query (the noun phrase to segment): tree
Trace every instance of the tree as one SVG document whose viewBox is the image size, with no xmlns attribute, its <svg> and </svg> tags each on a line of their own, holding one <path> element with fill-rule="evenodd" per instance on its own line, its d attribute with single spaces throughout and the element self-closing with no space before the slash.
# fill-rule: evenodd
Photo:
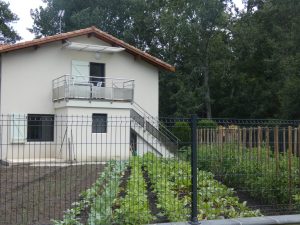
<svg viewBox="0 0 300 225">
<path fill-rule="evenodd" d="M 195 112 L 202 117 L 272 118 L 276 117 L 297 118 L 300 107 L 295 103 L 300 101 L 294 90 L 300 79 L 300 19 L 299 15 L 300 7 L 300 0 L 245 0 L 245 11 L 238 11 L 232 4 L 231 0 L 161 0 L 85 0 L 44 0 L 47 4 L 47 8 L 40 8 L 31 12 L 35 23 L 32 29 L 36 36 L 44 36 L 58 33 L 57 13 L 61 9 L 65 9 L 66 13 L 63 19 L 63 31 L 69 31 L 94 25 L 115 36 L 176 66 L 176 73 L 160 72 L 160 116 L 187 116 Z"/>
<path fill-rule="evenodd" d="M 250 118 L 271 118 L 278 117 L 293 118 L 296 112 L 294 107 L 286 108 L 286 103 L 290 102 L 300 101 L 298 95 L 291 96 L 289 89 L 291 80 L 297 81 L 296 77 L 300 75 L 300 60 L 299 56 L 300 48 L 299 33 L 300 20 L 299 16 L 300 2 L 292 0 L 258 0 L 254 1 L 248 1 L 247 11 L 241 14 L 239 18 L 234 25 L 233 29 L 233 39 L 232 46 L 235 58 L 231 71 L 234 78 L 233 94 L 234 98 L 229 101 L 228 105 L 223 107 L 223 113 L 235 117 Z M 288 115 L 285 110 L 291 110 Z M 285 93 L 288 96 L 284 97 Z"/>
<path fill-rule="evenodd" d="M 5 2 L 0 0 L 0 43 L 4 44 L 9 43 L 14 43 L 22 38 L 20 38 L 20 37 L 12 27 L 10 24 L 13 22 L 18 20 L 18 18 L 14 13 L 13 14 L 9 8 L 9 3 L 5 3 Z"/>
<path fill-rule="evenodd" d="M 94 25 L 103 30 L 111 34 L 122 38 L 129 18 L 125 16 L 127 11 L 126 9 L 129 1 L 127 0 L 84 0 L 86 1 L 78 0 L 43 0 L 47 7 L 41 7 L 31 11 L 31 15 L 34 21 L 34 25 L 30 31 L 35 34 L 36 37 L 46 36 L 55 34 L 59 32 L 59 25 L 58 10 L 65 9 L 65 14 L 62 20 L 62 31 L 65 32 L 88 27 Z"/>
</svg>

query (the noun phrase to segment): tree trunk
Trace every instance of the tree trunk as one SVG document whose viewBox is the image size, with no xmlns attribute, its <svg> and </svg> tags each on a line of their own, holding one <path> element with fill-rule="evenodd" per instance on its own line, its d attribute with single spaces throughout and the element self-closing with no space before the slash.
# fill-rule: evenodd
<svg viewBox="0 0 300 225">
<path fill-rule="evenodd" d="M 208 64 L 206 61 L 206 66 L 204 68 L 204 81 L 205 97 L 206 114 L 206 115 L 208 119 L 211 119 L 212 118 L 211 107 L 210 89 L 209 86 L 209 71 L 207 63 Z"/>
</svg>

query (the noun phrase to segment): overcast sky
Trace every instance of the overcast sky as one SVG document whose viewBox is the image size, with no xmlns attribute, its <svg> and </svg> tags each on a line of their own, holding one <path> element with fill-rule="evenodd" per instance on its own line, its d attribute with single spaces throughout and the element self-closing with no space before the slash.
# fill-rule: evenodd
<svg viewBox="0 0 300 225">
<path fill-rule="evenodd" d="M 18 33 L 22 38 L 22 41 L 26 40 L 30 40 L 34 38 L 34 35 L 30 33 L 27 29 L 32 27 L 33 21 L 31 18 L 30 13 L 30 9 L 34 9 L 39 7 L 40 6 L 45 6 L 42 0 L 3 0 L 10 3 L 10 8 L 14 13 L 18 15 L 19 19 L 20 20 L 13 24 L 13 26 Z M 233 0 L 238 7 L 242 9 L 242 0 Z"/>
</svg>

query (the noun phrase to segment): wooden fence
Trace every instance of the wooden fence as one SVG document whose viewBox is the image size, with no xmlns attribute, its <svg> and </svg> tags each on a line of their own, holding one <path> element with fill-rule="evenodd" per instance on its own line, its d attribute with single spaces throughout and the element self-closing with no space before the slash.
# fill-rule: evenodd
<svg viewBox="0 0 300 225">
<path fill-rule="evenodd" d="M 300 127 L 290 127 L 292 126 L 284 127 L 243 127 L 232 126 L 228 127 L 208 128 L 202 128 L 198 129 L 198 133 L 197 137 L 199 145 L 208 144 L 216 144 L 219 146 L 233 144 L 240 146 L 242 148 L 246 148 L 251 149 L 255 148 L 259 150 L 263 147 L 268 151 L 288 153 L 288 151 L 295 155 L 300 155 Z"/>
</svg>

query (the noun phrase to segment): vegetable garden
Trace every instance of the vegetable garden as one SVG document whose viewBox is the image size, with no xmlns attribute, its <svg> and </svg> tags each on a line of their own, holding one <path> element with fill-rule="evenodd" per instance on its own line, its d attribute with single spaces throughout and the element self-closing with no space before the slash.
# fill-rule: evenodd
<svg viewBox="0 0 300 225">
<path fill-rule="evenodd" d="M 141 157 L 136 156 L 125 162 L 110 161 L 106 167 L 92 187 L 81 194 L 81 200 L 74 203 L 72 208 L 65 212 L 63 220 L 59 221 L 54 221 L 55 224 L 116 224 L 145 224 L 171 221 L 172 222 L 189 220 L 191 201 L 190 195 L 191 185 L 191 170 L 189 162 L 173 158 L 169 159 L 158 157 L 151 153 L 148 153 Z M 215 179 L 212 173 L 199 170 L 197 187 L 198 189 L 198 220 L 207 219 L 261 216 L 260 210 L 252 210 L 247 207 L 246 202 L 241 202 L 233 189 L 227 187 L 223 184 Z"/>
<path fill-rule="evenodd" d="M 299 213 L 300 209 L 300 158 L 300 127 L 294 128 L 290 126 L 286 128 L 277 126 L 265 127 L 252 127 L 248 128 L 235 126 L 229 127 L 222 127 L 208 121 L 200 122 L 198 126 L 196 151 L 198 155 L 196 159 L 197 165 L 197 220 L 216 219 Z M 93 225 L 102 224 L 146 224 L 166 222 L 189 221 L 192 207 L 191 158 L 190 138 L 191 132 L 189 125 L 185 122 L 180 122 L 173 131 L 182 140 L 179 151 L 172 157 L 159 157 L 151 153 L 147 153 L 142 156 L 132 156 L 129 161 L 110 161 L 93 186 L 81 194 L 81 200 L 75 203 L 73 208 L 66 212 L 62 221 L 55 221 L 55 224 L 89 224 Z"/>
</svg>

